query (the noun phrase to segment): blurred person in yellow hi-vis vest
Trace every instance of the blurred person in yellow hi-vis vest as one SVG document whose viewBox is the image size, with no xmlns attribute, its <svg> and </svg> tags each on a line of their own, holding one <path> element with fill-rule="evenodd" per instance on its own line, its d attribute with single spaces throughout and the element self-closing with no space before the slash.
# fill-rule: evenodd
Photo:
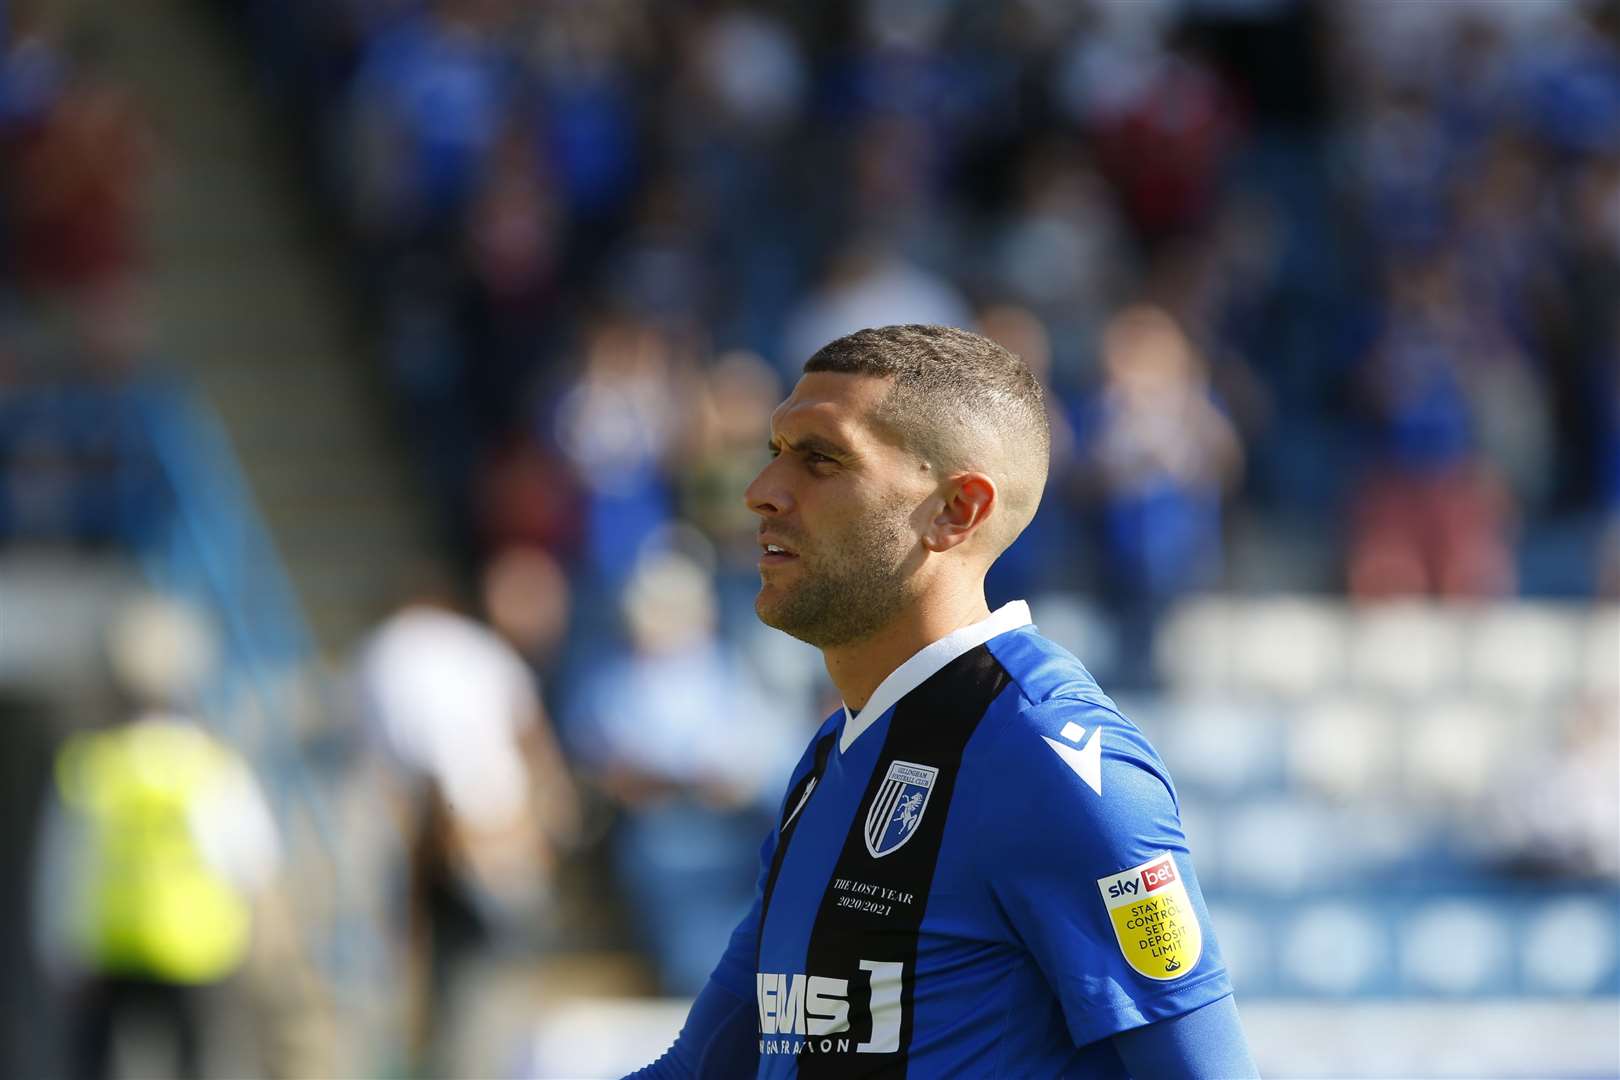
<svg viewBox="0 0 1620 1080">
<path fill-rule="evenodd" d="M 57 755 L 55 770 L 59 821 L 54 880 L 43 913 L 58 969 L 69 969 L 77 982 L 67 1063 L 71 1076 L 98 1078 L 113 1076 L 115 1037 L 133 1017 L 160 1018 L 172 1035 L 174 1075 L 191 1078 L 204 1075 L 203 994 L 241 969 L 251 945 L 254 900 L 279 867 L 279 839 L 268 805 L 247 761 L 174 704 L 210 659 L 207 640 L 188 614 L 168 602 L 148 601 L 115 625 L 110 648 L 115 678 L 132 705 L 124 723 L 71 736 Z"/>
</svg>

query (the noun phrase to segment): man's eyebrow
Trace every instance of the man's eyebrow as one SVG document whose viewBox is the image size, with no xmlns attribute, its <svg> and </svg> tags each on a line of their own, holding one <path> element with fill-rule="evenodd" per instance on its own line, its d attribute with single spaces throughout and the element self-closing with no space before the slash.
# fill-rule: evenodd
<svg viewBox="0 0 1620 1080">
<path fill-rule="evenodd" d="M 780 448 L 797 452 L 819 453 L 836 459 L 848 459 L 854 456 L 852 451 L 841 445 L 816 434 L 806 434 L 796 441 L 792 441 L 780 435 L 772 434 L 769 444 L 772 449 Z"/>
</svg>

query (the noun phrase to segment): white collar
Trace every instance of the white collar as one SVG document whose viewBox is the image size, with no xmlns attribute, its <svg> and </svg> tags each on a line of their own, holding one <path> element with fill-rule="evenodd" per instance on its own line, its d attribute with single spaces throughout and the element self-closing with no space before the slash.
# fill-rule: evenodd
<svg viewBox="0 0 1620 1080">
<path fill-rule="evenodd" d="M 889 674 L 878 686 L 856 718 L 844 705 L 845 719 L 839 745 L 841 752 L 846 752 L 871 725 L 903 697 L 956 658 L 1001 634 L 1032 623 L 1027 602 L 1018 600 L 1005 604 L 983 620 L 960 628 L 921 649 Z"/>
</svg>

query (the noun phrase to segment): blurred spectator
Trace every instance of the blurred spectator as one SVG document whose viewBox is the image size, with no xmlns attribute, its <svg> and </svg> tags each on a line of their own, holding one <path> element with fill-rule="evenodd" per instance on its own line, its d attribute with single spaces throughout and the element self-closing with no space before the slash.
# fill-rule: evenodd
<svg viewBox="0 0 1620 1080">
<path fill-rule="evenodd" d="M 128 89 L 104 70 L 99 41 L 87 36 L 76 41 L 59 84 L 44 71 L 52 66 L 39 39 L 24 40 L 10 57 L 18 87 L 7 189 L 17 279 L 89 353 L 116 363 L 128 363 L 143 349 L 145 335 L 139 280 L 144 260 L 140 229 L 145 189 L 154 158 L 151 131 Z"/>
<path fill-rule="evenodd" d="M 495 146 L 487 172 L 468 211 L 461 258 L 466 267 L 466 292 L 462 317 L 470 346 L 464 379 L 474 423 L 479 431 L 506 431 L 519 419 L 511 388 L 522 385 L 541 360 L 554 332 L 555 310 L 563 285 L 561 273 L 566 241 L 565 218 L 550 171 L 530 132 L 513 126 Z"/>
<path fill-rule="evenodd" d="M 571 596 L 564 570 L 557 560 L 543 550 L 529 547 L 510 547 L 500 552 L 486 567 L 480 579 L 482 602 L 492 628 L 537 672 L 547 671 L 555 660 L 569 624 Z"/>
<path fill-rule="evenodd" d="M 818 285 L 802 301 L 787 321 L 779 367 L 795 382 L 803 362 L 827 342 L 863 327 L 904 323 L 916 323 L 967 326 L 972 318 L 965 299 L 947 279 L 908 262 L 875 238 L 861 237 L 849 243 L 833 257 Z"/>
<path fill-rule="evenodd" d="M 1435 104 L 1422 85 L 1404 84 L 1379 88 L 1379 95 L 1360 121 L 1361 128 L 1357 159 L 1362 170 L 1361 187 L 1365 200 L 1364 219 L 1382 245 L 1400 250 L 1434 244 L 1443 236 L 1447 220 L 1447 183 L 1452 163 L 1448 146 L 1434 117 Z"/>
<path fill-rule="evenodd" d="M 698 527 L 718 549 L 722 576 L 746 577 L 751 596 L 757 584 L 757 521 L 738 496 L 767 460 L 768 421 L 782 395 L 775 374 L 757 354 L 736 350 L 719 357 L 704 375 L 701 392 L 693 396 L 691 418 L 683 427 L 679 503 L 682 518 Z"/>
<path fill-rule="evenodd" d="M 445 254 L 500 139 L 515 91 L 512 66 L 501 36 L 500 5 L 483 0 L 437 0 L 378 35 L 362 54 L 352 93 L 356 213 L 364 230 L 380 241 Z"/>
<path fill-rule="evenodd" d="M 1169 312 L 1206 360 L 1211 391 L 1249 447 L 1259 442 L 1271 426 L 1280 390 L 1272 390 L 1254 369 L 1254 356 L 1265 351 L 1264 337 L 1269 323 L 1268 299 L 1282 272 L 1282 224 L 1278 207 L 1234 194 L 1224 202 L 1207 232 L 1164 245 L 1147 270 L 1142 290 L 1145 299 Z M 1284 373 L 1284 382 L 1298 382 L 1307 377 L 1292 372 Z M 1320 370 L 1329 366 L 1321 357 L 1312 362 Z"/>
<path fill-rule="evenodd" d="M 94 1078 L 114 1076 L 115 1034 L 127 1030 L 133 1018 L 159 1019 L 173 1043 L 173 1075 L 200 1078 L 205 1070 L 206 992 L 237 973 L 248 956 L 256 901 L 278 870 L 280 844 L 268 805 L 245 758 L 200 728 L 183 703 L 195 696 L 212 665 L 214 642 L 194 612 L 171 601 L 151 599 L 130 608 L 112 628 L 109 657 L 131 709 L 122 723 L 101 731 L 76 735 L 65 744 L 55 764 L 59 808 L 48 839 L 40 909 L 47 946 L 59 973 L 75 979 L 68 1068 L 72 1076 Z"/>
<path fill-rule="evenodd" d="M 986 585 L 988 602 L 992 605 L 1029 597 L 1054 587 L 1078 587 L 1089 581 L 1090 553 L 1079 541 L 1085 532 L 1073 496 L 1075 471 L 1082 468 L 1074 431 L 1062 399 L 1052 386 L 1052 340 L 1040 318 L 1028 309 L 1012 305 L 994 305 L 979 312 L 978 321 L 984 335 L 1021 357 L 1046 389 L 1050 444 L 1050 474 L 1056 481 L 1049 484 L 1039 513 L 992 567 Z"/>
<path fill-rule="evenodd" d="M 544 932 L 558 845 L 569 841 L 577 822 L 572 783 L 559 754 L 528 668 L 509 643 L 476 621 L 456 611 L 448 589 L 425 581 L 418 596 L 400 607 L 363 643 L 354 672 L 375 750 L 386 764 L 390 806 L 407 848 L 409 889 L 400 937 L 408 944 L 409 1043 L 414 1066 L 442 1073 L 458 1069 L 450 1059 L 458 1026 L 468 1019 L 457 1009 L 469 981 L 479 974 L 475 963 L 489 946 L 508 953 L 533 948 Z"/>
<path fill-rule="evenodd" d="M 526 61 L 538 85 L 541 107 L 539 125 L 549 158 L 555 163 L 564 197 L 578 225 L 599 242 L 609 234 L 608 227 L 634 194 L 641 169 L 643 149 L 638 112 L 650 84 L 641 78 L 643 64 L 663 54 L 655 44 L 656 7 L 637 0 L 617 5 L 560 0 L 530 7 Z"/>
<path fill-rule="evenodd" d="M 715 314 L 718 293 L 705 244 L 707 208 L 695 199 L 693 187 L 680 175 L 662 172 L 649 178 L 633 208 L 631 227 L 624 239 L 609 252 L 604 269 L 607 292 L 626 308 L 668 337 L 673 346 L 688 345 L 700 339 L 702 325 Z"/>
<path fill-rule="evenodd" d="M 476 530 L 483 551 L 498 552 L 509 546 L 535 546 L 572 560 L 578 557 L 583 541 L 583 492 L 576 473 L 557 450 L 544 448 L 525 432 L 516 433 L 487 456 L 475 481 Z"/>
<path fill-rule="evenodd" d="M 1397 262 L 1390 270 L 1383 332 L 1364 369 L 1373 443 L 1369 475 L 1355 502 L 1349 577 L 1351 594 L 1365 599 L 1411 594 L 1485 598 L 1511 591 L 1515 580 L 1508 534 L 1514 504 L 1495 464 L 1479 452 L 1480 412 L 1471 395 L 1494 366 L 1521 363 L 1491 323 L 1470 314 L 1464 303 L 1454 254 L 1445 251 Z M 1540 404 L 1533 395 L 1503 404 L 1510 409 L 1533 410 Z"/>
<path fill-rule="evenodd" d="M 584 487 L 585 564 L 608 583 L 622 582 L 628 574 L 640 542 L 670 518 L 672 495 L 663 465 L 682 412 L 685 376 L 669 336 L 649 324 L 627 317 L 606 317 L 592 326 L 586 338 L 583 370 L 557 403 L 555 425 L 558 442 Z"/>
<path fill-rule="evenodd" d="M 495 147 L 489 173 L 471 210 L 468 234 L 468 260 L 496 314 L 515 318 L 543 307 L 549 293 L 556 285 L 562 215 L 541 155 L 524 132 L 512 129 Z"/>
<path fill-rule="evenodd" d="M 695 92 L 707 108 L 692 117 L 672 118 L 672 122 L 704 123 L 706 119 L 753 138 L 768 138 L 795 122 L 805 106 L 809 78 L 801 43 L 779 17 L 770 12 L 723 8 L 700 17 L 688 55 Z"/>
<path fill-rule="evenodd" d="M 1027 306 L 1054 330 L 1048 349 L 1052 354 L 1055 384 L 1070 392 L 1096 379 L 1095 341 L 1107 315 L 1122 299 L 1136 268 L 1137 255 L 1113 194 L 1080 147 L 1066 140 L 1052 139 L 1037 144 L 1019 161 L 1015 201 L 998 227 L 989 266 L 994 293 Z"/>
<path fill-rule="evenodd" d="M 1070 81 L 1070 106 L 1094 138 L 1100 164 L 1121 192 L 1123 204 L 1140 235 L 1154 242 L 1197 229 L 1209 219 L 1222 178 L 1222 170 L 1242 127 L 1233 96 L 1216 73 L 1184 45 L 1157 40 L 1153 30 L 1145 28 L 1129 35 L 1133 48 L 1113 54 L 1111 41 L 1081 38 Z M 1174 170 L 1162 167 L 1168 161 L 1177 162 Z"/>
<path fill-rule="evenodd" d="M 1158 618 L 1172 601 L 1190 591 L 1215 585 L 1222 570 L 1221 502 L 1240 478 L 1244 455 L 1233 428 L 1210 395 L 1207 366 L 1176 322 L 1160 308 L 1136 305 L 1119 312 L 1104 329 L 1104 382 L 1081 427 L 1101 522 L 1105 596 L 1119 614 L 1127 668 L 1117 676 L 1136 683 L 1149 679 L 1152 637 Z"/>
<path fill-rule="evenodd" d="M 613 841 L 613 862 L 637 932 L 643 935 L 667 993 L 694 994 L 700 988 L 753 895 L 758 871 L 757 845 L 768 829 L 792 760 L 792 746 L 811 719 L 809 703 L 771 695 L 717 634 L 715 599 L 707 572 L 687 555 L 654 551 L 638 562 L 622 596 L 629 646 L 601 658 L 569 710 L 566 731 L 583 768 L 623 813 Z"/>
</svg>

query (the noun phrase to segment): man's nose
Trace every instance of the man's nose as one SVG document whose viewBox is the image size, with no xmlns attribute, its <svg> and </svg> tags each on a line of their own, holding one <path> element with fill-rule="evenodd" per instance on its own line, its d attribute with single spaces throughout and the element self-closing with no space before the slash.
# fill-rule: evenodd
<svg viewBox="0 0 1620 1080">
<path fill-rule="evenodd" d="M 744 491 L 744 500 L 749 510 L 765 518 L 778 516 L 792 507 L 792 497 L 783 480 L 782 472 L 779 467 L 781 459 L 777 458 L 766 464 Z"/>
</svg>

